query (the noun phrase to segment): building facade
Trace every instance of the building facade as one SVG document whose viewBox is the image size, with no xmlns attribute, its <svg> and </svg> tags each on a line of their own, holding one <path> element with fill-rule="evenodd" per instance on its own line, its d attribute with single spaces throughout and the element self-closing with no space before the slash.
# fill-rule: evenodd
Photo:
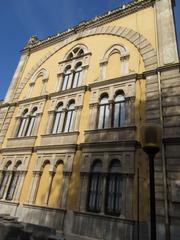
<svg viewBox="0 0 180 240">
<path fill-rule="evenodd" d="M 145 123 L 160 123 L 163 128 L 163 140 L 160 153 L 155 158 L 155 169 L 157 230 L 158 240 L 180 240 L 180 123 L 179 119 L 180 109 L 180 68 L 173 14 L 174 0 L 138 0 L 122 6 L 103 15 L 81 23 L 75 27 L 42 40 L 33 36 L 22 50 L 20 60 L 5 98 L 0 104 L 0 213 L 6 213 L 18 217 L 20 221 L 52 228 L 64 233 L 67 239 L 109 239 L 132 240 L 137 239 L 139 224 L 140 239 L 148 239 L 149 209 L 149 181 L 148 158 L 141 148 L 140 139 L 141 135 L 140 126 Z"/>
</svg>

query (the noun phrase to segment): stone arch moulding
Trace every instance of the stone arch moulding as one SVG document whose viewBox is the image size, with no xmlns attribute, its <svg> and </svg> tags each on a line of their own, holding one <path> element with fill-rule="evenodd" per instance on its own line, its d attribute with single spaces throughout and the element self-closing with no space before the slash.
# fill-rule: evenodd
<svg viewBox="0 0 180 240">
<path fill-rule="evenodd" d="M 43 68 L 42 68 L 38 71 L 32 76 L 31 83 L 35 83 L 35 82 L 37 78 L 42 76 L 43 78 L 43 80 L 48 80 L 49 76 L 49 73 L 47 69 Z"/>
<path fill-rule="evenodd" d="M 70 49 L 65 55 L 62 60 L 63 61 L 67 59 L 67 57 L 71 51 L 72 51 L 76 48 L 80 48 L 83 49 L 85 54 L 88 53 L 88 48 L 85 44 L 79 43 L 77 44 Z"/>
<path fill-rule="evenodd" d="M 22 90 L 26 84 L 29 80 L 35 73 L 42 64 L 58 51 L 65 46 L 71 43 L 84 37 L 106 34 L 107 35 L 112 35 L 121 37 L 129 41 L 130 42 L 137 48 L 141 55 L 143 59 L 146 71 L 149 70 L 153 69 L 157 67 L 157 57 L 155 49 L 153 48 L 151 44 L 144 36 L 137 32 L 131 29 L 125 27 L 117 26 L 101 26 L 95 28 L 86 30 L 82 32 L 75 34 L 62 41 L 45 55 L 34 65 L 30 71 L 25 77 L 17 89 L 14 96 L 14 101 L 18 100 L 20 94 Z"/>
<path fill-rule="evenodd" d="M 107 49 L 103 57 L 100 62 L 100 73 L 99 80 L 105 80 L 107 64 L 108 64 L 109 58 L 113 53 L 118 52 L 120 55 L 120 60 L 122 65 L 121 68 L 121 74 L 124 75 L 129 73 L 129 57 L 130 55 L 127 47 L 119 43 L 112 45 L 111 47 Z"/>
</svg>

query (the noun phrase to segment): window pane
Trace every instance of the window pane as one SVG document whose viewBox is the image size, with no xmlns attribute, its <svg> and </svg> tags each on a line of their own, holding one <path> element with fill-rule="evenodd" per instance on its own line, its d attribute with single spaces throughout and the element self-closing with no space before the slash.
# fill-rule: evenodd
<svg viewBox="0 0 180 240">
<path fill-rule="evenodd" d="M 65 89 L 68 89 L 72 87 L 73 74 L 71 73 L 72 74 L 68 75 L 68 79 L 67 88 Z"/>
<path fill-rule="evenodd" d="M 10 176 L 8 172 L 3 172 L 3 174 L 0 187 L 0 198 L 3 198 L 4 192 L 8 181 L 9 177 Z"/>
<path fill-rule="evenodd" d="M 77 87 L 78 85 L 79 80 L 80 72 L 75 72 L 73 82 L 73 88 Z"/>
<path fill-rule="evenodd" d="M 101 174 L 99 173 L 95 173 L 91 175 L 90 183 L 89 194 L 88 209 L 91 211 L 100 211 L 101 204 L 102 190 L 102 181 Z"/>
<path fill-rule="evenodd" d="M 22 118 L 20 124 L 19 130 L 17 136 L 19 137 L 23 136 L 23 134 L 26 122 L 27 118 Z"/>
<path fill-rule="evenodd" d="M 107 185 L 108 183 L 107 192 L 107 200 L 106 209 L 107 213 L 112 214 L 120 214 L 121 209 L 122 205 L 122 180 L 120 175 L 118 174 L 110 174 L 108 180 Z"/>
<path fill-rule="evenodd" d="M 63 81 L 62 90 L 65 90 L 67 87 L 69 75 L 65 75 Z"/>
<path fill-rule="evenodd" d="M 122 94 L 118 94 L 115 98 L 115 102 L 121 102 L 125 100 L 124 96 Z"/>
<path fill-rule="evenodd" d="M 102 129 L 104 124 L 104 112 L 105 106 L 100 106 L 99 111 L 99 116 L 98 129 Z"/>
<path fill-rule="evenodd" d="M 108 128 L 109 120 L 109 105 L 105 105 L 105 111 L 104 115 L 105 113 L 104 120 L 104 128 Z"/>
<path fill-rule="evenodd" d="M 114 122 L 113 126 L 115 127 L 119 127 L 123 126 L 125 119 L 125 106 L 124 102 L 117 102 L 119 103 L 115 103 L 114 108 Z"/>
<path fill-rule="evenodd" d="M 72 115 L 72 111 L 68 111 L 66 117 L 65 127 L 64 128 L 64 132 L 69 132 L 70 128 Z"/>
<path fill-rule="evenodd" d="M 55 114 L 55 118 L 53 128 L 52 133 L 55 133 L 60 132 L 60 127 L 61 113 L 60 112 L 56 112 Z"/>
<path fill-rule="evenodd" d="M 30 120 L 27 131 L 26 136 L 31 136 L 32 134 L 33 128 L 35 124 L 35 120 L 36 118 L 37 117 L 34 116 L 30 117 Z"/>
<path fill-rule="evenodd" d="M 120 123 L 121 127 L 124 123 L 125 121 L 125 104 L 123 101 L 121 104 L 121 125 Z"/>
<path fill-rule="evenodd" d="M 19 177 L 19 173 L 17 172 L 15 173 L 13 173 L 12 176 L 9 186 L 6 198 L 8 200 L 12 200 L 13 199 L 13 195 L 14 195 L 17 184 L 18 179 Z"/>
</svg>

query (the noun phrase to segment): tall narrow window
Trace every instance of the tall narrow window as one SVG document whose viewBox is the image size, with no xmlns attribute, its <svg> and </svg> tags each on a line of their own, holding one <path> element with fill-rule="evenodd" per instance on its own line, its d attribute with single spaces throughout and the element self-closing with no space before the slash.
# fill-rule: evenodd
<svg viewBox="0 0 180 240">
<path fill-rule="evenodd" d="M 77 87 L 81 85 L 82 75 L 82 63 L 78 63 L 76 66 L 73 78 L 73 87 L 72 85 L 73 88 Z"/>
<path fill-rule="evenodd" d="M 89 182 L 89 193 L 87 207 L 89 211 L 98 212 L 100 211 L 102 202 L 102 163 L 100 160 L 96 160 L 93 165 L 91 170 Z"/>
<path fill-rule="evenodd" d="M 62 103 L 58 105 L 56 109 L 54 118 L 54 122 L 53 126 L 52 131 L 53 134 L 58 133 L 60 133 L 62 130 L 61 122 L 62 118 L 62 110 L 63 106 Z"/>
<path fill-rule="evenodd" d="M 72 129 L 74 120 L 75 104 L 74 102 L 71 102 L 68 108 L 68 111 L 66 113 L 64 125 L 64 132 L 70 132 L 74 129 Z"/>
<path fill-rule="evenodd" d="M 62 89 L 63 90 L 64 90 L 68 89 L 72 87 L 73 74 L 71 68 L 71 66 L 67 66 L 65 72 L 63 80 Z"/>
<path fill-rule="evenodd" d="M 33 129 L 35 124 L 37 111 L 37 107 L 35 107 L 32 111 L 32 112 L 29 118 L 29 122 L 27 128 L 27 130 L 25 134 L 27 136 L 31 136 L 33 132 Z"/>
<path fill-rule="evenodd" d="M 28 114 L 28 109 L 25 109 L 20 120 L 20 123 L 17 135 L 17 137 L 21 137 L 25 136 L 27 128 L 27 125 L 29 121 L 29 117 L 27 116 Z"/>
<path fill-rule="evenodd" d="M 99 114 L 98 125 L 98 129 L 101 129 L 108 128 L 109 120 L 109 109 L 108 96 L 106 95 L 102 97 L 100 101 L 99 108 Z"/>
<path fill-rule="evenodd" d="M 123 94 L 120 94 L 116 95 L 114 103 L 114 114 L 113 127 L 119 127 L 123 126 L 125 119 L 125 99 Z"/>
<path fill-rule="evenodd" d="M 121 210 L 122 206 L 122 178 L 120 174 L 120 164 L 119 160 L 113 160 L 110 165 L 109 169 L 109 173 L 107 178 L 106 197 L 106 212 L 109 214 L 116 215 L 120 215 Z"/>
<path fill-rule="evenodd" d="M 6 166 L 3 172 L 2 173 L 1 181 L 0 186 L 0 199 L 2 199 L 4 195 L 6 187 L 7 187 L 8 181 L 10 177 L 9 167 L 11 167 L 11 162 L 8 162 L 6 165 Z"/>
<path fill-rule="evenodd" d="M 17 185 L 20 174 L 20 172 L 18 171 L 21 164 L 21 162 L 18 162 L 12 174 L 11 179 L 9 184 L 7 193 L 6 198 L 8 200 L 12 200 L 14 196 L 16 188 L 17 188 Z"/>
</svg>

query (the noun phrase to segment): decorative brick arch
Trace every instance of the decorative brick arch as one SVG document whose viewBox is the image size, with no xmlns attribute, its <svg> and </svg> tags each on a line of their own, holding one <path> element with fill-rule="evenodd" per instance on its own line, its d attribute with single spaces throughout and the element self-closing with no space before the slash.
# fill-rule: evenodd
<svg viewBox="0 0 180 240">
<path fill-rule="evenodd" d="M 137 48 L 141 55 L 143 59 L 145 67 L 146 70 L 150 70 L 156 68 L 157 66 L 157 59 L 156 52 L 149 41 L 142 35 L 139 33 L 131 29 L 125 27 L 117 26 L 100 26 L 102 27 L 98 27 L 91 29 L 86 30 L 77 34 L 74 34 L 66 39 L 62 41 L 55 47 L 46 54 L 34 65 L 30 71 L 25 77 L 19 86 L 15 94 L 14 99 L 15 100 L 17 100 L 22 90 L 26 84 L 33 75 L 41 66 L 41 65 L 62 48 L 71 43 L 75 41 L 85 37 L 104 34 L 105 35 L 112 35 L 121 37 L 129 41 L 130 42 Z"/>
</svg>

